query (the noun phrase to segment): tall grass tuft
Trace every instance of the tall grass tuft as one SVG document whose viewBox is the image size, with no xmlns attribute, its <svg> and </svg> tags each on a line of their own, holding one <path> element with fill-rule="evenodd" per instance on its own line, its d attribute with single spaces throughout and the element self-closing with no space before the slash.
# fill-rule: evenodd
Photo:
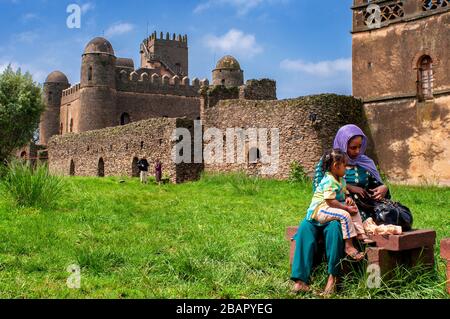
<svg viewBox="0 0 450 319">
<path fill-rule="evenodd" d="M 47 208 L 53 207 L 64 191 L 66 185 L 64 179 L 59 176 L 51 175 L 46 164 L 38 164 L 34 167 L 23 162 L 17 161 L 12 161 L 9 165 L 5 175 L 0 182 L 1 196 L 11 199 L 17 206 L 24 207 Z"/>
</svg>

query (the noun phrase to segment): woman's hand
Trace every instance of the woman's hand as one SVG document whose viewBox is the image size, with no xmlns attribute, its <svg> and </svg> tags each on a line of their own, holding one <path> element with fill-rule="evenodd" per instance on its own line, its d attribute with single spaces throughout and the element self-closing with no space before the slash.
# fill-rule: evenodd
<svg viewBox="0 0 450 319">
<path fill-rule="evenodd" d="M 388 187 L 384 185 L 382 185 L 376 188 L 371 190 L 373 192 L 372 197 L 373 199 L 378 200 L 379 200 L 385 197 L 388 191 Z"/>
<path fill-rule="evenodd" d="M 370 196 L 366 190 L 360 187 L 351 185 L 347 185 L 347 188 L 351 193 L 356 194 L 363 198 L 367 198 L 370 197 Z"/>
</svg>

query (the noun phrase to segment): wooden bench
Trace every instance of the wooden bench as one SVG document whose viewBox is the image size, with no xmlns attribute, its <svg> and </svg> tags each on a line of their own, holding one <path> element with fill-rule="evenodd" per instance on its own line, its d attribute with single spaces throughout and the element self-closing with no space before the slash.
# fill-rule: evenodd
<svg viewBox="0 0 450 319">
<path fill-rule="evenodd" d="M 441 258 L 442 258 L 446 261 L 447 267 L 447 272 L 446 270 L 447 278 L 447 291 L 449 295 L 450 293 L 450 238 L 446 238 L 448 239 L 442 239 L 440 245 L 440 252 Z"/>
<path fill-rule="evenodd" d="M 382 276 L 390 272 L 395 266 L 400 265 L 411 267 L 420 264 L 431 269 L 434 265 L 434 248 L 436 236 L 436 231 L 431 230 L 415 230 L 403 233 L 402 235 L 384 235 L 370 236 L 371 239 L 375 241 L 375 247 L 369 247 L 366 249 L 368 264 L 377 264 L 380 268 L 380 273 Z M 292 226 L 287 228 L 286 233 L 286 239 L 290 240 L 290 264 L 291 266 L 294 255 L 295 247 L 295 242 L 294 235 L 296 234 L 298 227 Z M 447 256 L 450 256 L 450 249 Z M 448 247 L 450 247 L 450 243 L 447 243 Z"/>
</svg>

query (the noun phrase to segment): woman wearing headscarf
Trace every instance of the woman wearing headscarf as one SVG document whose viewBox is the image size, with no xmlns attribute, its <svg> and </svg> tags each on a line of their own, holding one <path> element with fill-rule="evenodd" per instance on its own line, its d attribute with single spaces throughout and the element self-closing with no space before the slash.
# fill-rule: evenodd
<svg viewBox="0 0 450 319">
<path fill-rule="evenodd" d="M 295 281 L 294 292 L 309 291 L 310 276 L 313 268 L 314 262 L 317 258 L 318 240 L 319 236 L 323 234 L 329 277 L 324 292 L 325 296 L 334 293 L 336 286 L 336 281 L 339 274 L 339 264 L 344 255 L 344 246 L 340 224 L 337 220 L 324 224 L 305 219 L 301 223 L 295 236 L 296 246 L 292 267 L 291 279 Z M 367 144 L 367 137 L 359 127 L 351 124 L 343 126 L 337 133 L 334 141 L 333 148 L 340 149 L 348 155 L 348 163 L 346 170 L 345 178 L 349 192 L 363 201 L 378 200 L 389 196 L 389 190 L 383 183 L 380 175 L 372 159 L 365 155 Z M 317 165 L 313 182 L 314 192 L 324 176 L 321 159 Z M 370 213 L 366 208 L 358 206 L 363 220 L 368 218 Z"/>
<path fill-rule="evenodd" d="M 371 216 L 373 212 L 370 208 L 374 202 L 383 198 L 390 198 L 389 190 L 383 183 L 382 179 L 375 165 L 374 161 L 365 154 L 367 147 L 367 137 L 359 127 L 352 124 L 341 127 L 337 133 L 334 141 L 333 148 L 338 149 L 346 153 L 348 157 L 348 161 L 345 178 L 349 192 L 354 195 L 363 220 Z M 324 175 L 322 168 L 322 160 L 317 164 L 313 185 L 314 190 L 318 186 Z"/>
</svg>

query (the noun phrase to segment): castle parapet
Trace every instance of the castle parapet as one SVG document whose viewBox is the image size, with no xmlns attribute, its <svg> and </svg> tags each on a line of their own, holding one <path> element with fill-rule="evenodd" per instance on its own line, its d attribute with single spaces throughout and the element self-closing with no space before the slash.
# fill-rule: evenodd
<svg viewBox="0 0 450 319">
<path fill-rule="evenodd" d="M 176 75 L 172 77 L 168 75 L 163 75 L 162 77 L 155 73 L 150 75 L 145 69 L 129 72 L 125 70 L 121 70 L 119 76 L 116 87 L 118 91 L 138 93 L 157 94 L 177 95 L 191 97 L 198 97 L 200 86 L 204 83 L 195 78 L 193 79 L 191 84 L 189 77 L 185 77 L 181 78 Z"/>
<path fill-rule="evenodd" d="M 61 104 L 63 105 L 71 102 L 75 100 L 79 99 L 80 95 L 80 90 L 81 86 L 80 83 L 77 84 L 67 89 L 62 91 L 62 97 Z"/>
</svg>

